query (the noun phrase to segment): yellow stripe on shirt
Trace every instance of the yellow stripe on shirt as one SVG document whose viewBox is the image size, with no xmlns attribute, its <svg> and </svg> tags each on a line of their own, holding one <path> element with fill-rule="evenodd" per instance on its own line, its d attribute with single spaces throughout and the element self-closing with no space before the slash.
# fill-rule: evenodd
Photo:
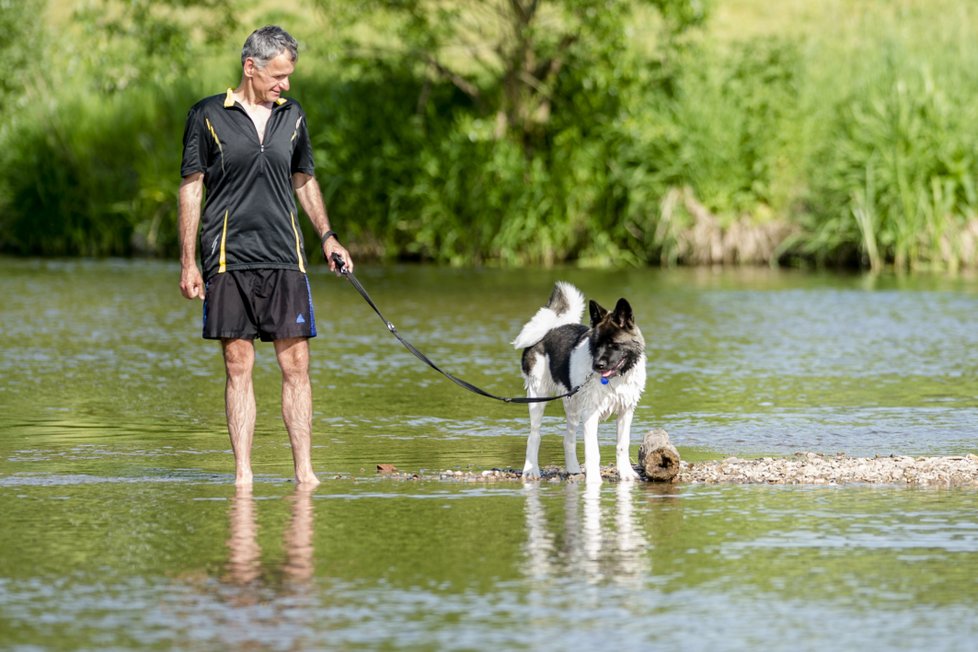
<svg viewBox="0 0 978 652">
<path fill-rule="evenodd" d="M 221 239 L 219 263 L 219 273 L 226 273 L 226 242 L 228 222 L 229 211 L 226 210 L 224 218 L 223 229 Z"/>
<path fill-rule="evenodd" d="M 208 129 L 218 149 L 220 155 L 222 168 L 222 172 L 224 172 L 224 154 L 222 145 L 220 140 L 217 135 L 215 130 L 209 118 L 205 117 L 205 122 Z"/>
<path fill-rule="evenodd" d="M 304 265 L 299 233 L 296 227 L 294 213 L 290 211 L 290 219 L 295 239 L 295 243 L 299 269 L 303 273 L 307 272 Z"/>
</svg>

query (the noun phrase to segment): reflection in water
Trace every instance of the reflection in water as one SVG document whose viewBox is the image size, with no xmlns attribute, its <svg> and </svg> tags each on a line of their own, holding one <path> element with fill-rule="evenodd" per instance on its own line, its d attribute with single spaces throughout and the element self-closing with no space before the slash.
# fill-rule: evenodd
<svg viewBox="0 0 978 652">
<path fill-rule="evenodd" d="M 227 567 L 227 572 L 230 583 L 243 587 L 249 586 L 259 578 L 261 573 L 260 548 L 257 538 L 257 525 L 252 487 L 238 487 L 229 510 L 230 535 L 227 544 L 229 552 Z"/>
<path fill-rule="evenodd" d="M 229 509 L 230 534 L 227 542 L 228 556 L 226 567 L 227 584 L 239 588 L 232 599 L 239 604 L 255 604 L 261 600 L 262 590 L 272 583 L 270 576 L 276 575 L 264 568 L 261 559 L 261 548 L 258 541 L 258 528 L 255 502 L 251 487 L 238 487 Z M 283 582 L 283 588 L 286 593 L 294 592 L 308 584 L 313 575 L 314 565 L 312 489 L 299 486 L 290 498 L 291 504 L 291 514 L 289 523 L 283 534 L 285 558 L 280 570 Z"/>
<path fill-rule="evenodd" d="M 305 586 L 312 578 L 314 568 L 313 551 L 313 523 L 312 490 L 300 486 L 290 499 L 292 503 L 291 518 L 289 525 L 284 534 L 286 560 L 283 569 L 286 580 L 294 586 Z"/>
<path fill-rule="evenodd" d="M 540 487 L 538 483 L 524 483 L 523 488 L 526 499 L 526 503 L 524 512 L 526 525 L 527 537 L 525 548 L 527 561 L 526 568 L 526 575 L 534 584 L 545 580 L 554 575 L 554 564 L 555 550 L 554 537 L 545 522 L 545 514 L 540 497 Z"/>
<path fill-rule="evenodd" d="M 321 601 L 314 582 L 314 530 L 313 489 L 300 487 L 285 498 L 289 509 L 289 519 L 282 532 L 283 554 L 277 561 L 271 561 L 277 546 L 269 546 L 268 539 L 260 537 L 258 506 L 251 487 L 237 487 L 227 511 L 229 534 L 225 542 L 227 554 L 222 571 L 215 577 L 190 576 L 189 604 L 173 615 L 173 623 L 189 623 L 184 633 L 193 643 L 191 649 L 273 650 L 313 650 L 318 619 L 314 616 L 316 607 Z M 283 505 L 276 498 L 271 504 L 265 500 L 265 508 L 277 513 Z M 175 649 L 185 649 L 189 646 L 175 645 Z M 259 541 L 265 541 L 264 552 Z"/>
<path fill-rule="evenodd" d="M 615 507 L 613 517 L 602 503 L 602 485 L 583 485 L 568 482 L 564 487 L 564 524 L 551 521 L 541 498 L 539 485 L 531 483 L 524 486 L 526 502 L 524 511 L 527 530 L 526 550 L 526 575 L 535 583 L 570 577 L 580 577 L 590 584 L 612 583 L 624 586 L 639 586 L 646 580 L 650 570 L 649 542 L 636 520 L 634 511 L 635 483 L 620 483 L 615 486 Z"/>
<path fill-rule="evenodd" d="M 649 543 L 646 539 L 642 530 L 636 524 L 632 494 L 634 483 L 619 483 L 616 488 L 617 496 L 616 523 L 617 527 L 617 540 L 620 564 L 623 570 L 620 574 L 622 583 L 632 584 L 635 588 L 639 588 L 647 577 L 649 570 Z"/>
</svg>

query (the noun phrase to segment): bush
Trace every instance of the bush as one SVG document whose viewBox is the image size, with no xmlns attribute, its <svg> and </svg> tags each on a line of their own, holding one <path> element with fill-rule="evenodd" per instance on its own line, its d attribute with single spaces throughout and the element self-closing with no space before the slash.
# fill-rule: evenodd
<svg viewBox="0 0 978 652">
<path fill-rule="evenodd" d="M 33 255 L 77 255 L 98 256 L 148 253 L 171 256 L 176 250 L 176 230 L 173 215 L 178 178 L 183 119 L 190 104 L 177 93 L 165 95 L 144 91 L 106 98 L 82 94 L 19 124 L 19 129 L 4 139 L 0 164 L 6 187 L 0 198 L 0 250 Z"/>
</svg>

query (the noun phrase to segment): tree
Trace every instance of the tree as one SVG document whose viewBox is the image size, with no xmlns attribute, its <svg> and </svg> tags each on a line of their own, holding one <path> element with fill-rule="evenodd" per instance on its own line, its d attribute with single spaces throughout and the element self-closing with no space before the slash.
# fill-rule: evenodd
<svg viewBox="0 0 978 652">
<path fill-rule="evenodd" d="M 82 31 L 82 40 L 86 47 L 79 53 L 85 61 L 90 82 L 99 92 L 120 92 L 136 86 L 163 87 L 185 79 L 199 62 L 199 57 L 208 47 L 224 44 L 238 27 L 235 0 L 99 0 L 79 7 L 74 14 L 74 22 Z"/>
<path fill-rule="evenodd" d="M 360 21 L 368 14 L 380 25 L 393 24 L 393 38 L 361 39 L 348 43 L 350 53 L 359 58 L 406 59 L 416 62 L 426 81 L 417 103 L 420 110 L 426 104 L 431 84 L 448 81 L 472 100 L 478 111 L 495 117 L 495 138 L 511 137 L 521 143 L 527 153 L 531 153 L 542 137 L 553 112 L 556 89 L 569 65 L 611 67 L 627 40 L 626 29 L 639 10 L 652 9 L 664 43 L 705 19 L 705 3 L 701 0 L 358 0 L 317 0 L 332 19 L 354 18 Z"/>
</svg>

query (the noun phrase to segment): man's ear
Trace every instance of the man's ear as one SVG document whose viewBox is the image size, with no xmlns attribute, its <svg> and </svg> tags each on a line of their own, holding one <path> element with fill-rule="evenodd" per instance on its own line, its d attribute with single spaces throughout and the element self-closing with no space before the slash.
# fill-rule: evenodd
<svg viewBox="0 0 978 652">
<path fill-rule="evenodd" d="M 257 69 L 257 65 L 255 63 L 253 58 L 247 57 L 244 62 L 242 68 L 244 76 L 248 77 L 252 77 Z"/>
</svg>

